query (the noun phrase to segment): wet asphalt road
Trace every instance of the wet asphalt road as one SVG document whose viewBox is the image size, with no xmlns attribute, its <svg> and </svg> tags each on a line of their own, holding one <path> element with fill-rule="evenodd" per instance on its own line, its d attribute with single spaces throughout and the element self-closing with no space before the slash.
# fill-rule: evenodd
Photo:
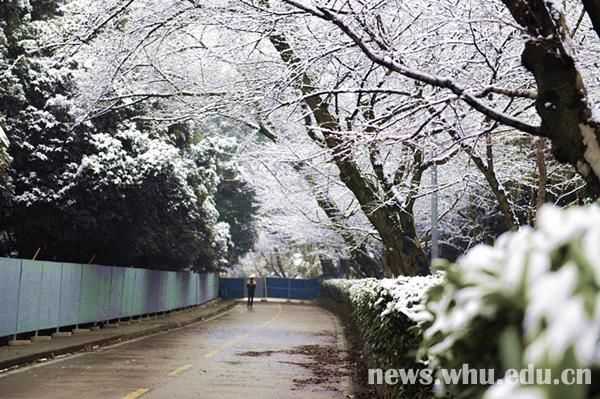
<svg viewBox="0 0 600 399">
<path fill-rule="evenodd" d="M 255 398 L 266 399 L 270 398 L 333 399 L 342 397 L 342 378 L 337 377 L 338 358 L 332 355 L 328 362 L 308 356 L 302 348 L 309 346 L 337 353 L 336 335 L 339 328 L 333 316 L 317 306 L 273 303 L 257 303 L 251 311 L 241 304 L 214 319 L 177 330 L 120 344 L 95 351 L 25 368 L 0 377 L 0 398 L 121 398 L 134 399 L 138 397 L 159 399 L 190 398 L 220 399 Z M 328 373 L 314 366 L 318 363 L 330 363 Z M 327 379 L 318 374 L 332 374 Z"/>
</svg>

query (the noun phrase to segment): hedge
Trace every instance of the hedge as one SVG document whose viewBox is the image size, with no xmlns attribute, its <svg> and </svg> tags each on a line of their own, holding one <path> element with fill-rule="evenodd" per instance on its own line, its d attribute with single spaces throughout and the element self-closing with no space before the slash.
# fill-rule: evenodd
<svg viewBox="0 0 600 399">
<path fill-rule="evenodd" d="M 394 369 L 428 367 L 439 375 L 441 369 L 461 369 L 467 363 L 471 369 L 493 369 L 498 379 L 509 369 L 523 370 L 531 367 L 551 370 L 552 384 L 523 384 L 505 379 L 502 384 L 478 385 L 406 385 L 386 386 L 381 396 L 388 398 L 408 398 L 431 397 L 435 394 L 446 397 L 467 398 L 580 399 L 597 397 L 600 356 L 600 207 L 592 206 L 563 210 L 548 206 L 539 211 L 537 231 L 523 226 L 519 231 L 501 235 L 494 246 L 478 245 L 455 263 L 441 262 L 438 266 L 442 271 L 434 276 L 376 280 L 326 280 L 322 282 L 322 295 L 338 302 L 347 304 L 351 311 L 351 318 L 362 340 L 371 368 Z M 552 380 L 568 369 L 591 369 L 592 385 L 555 385 Z"/>
<path fill-rule="evenodd" d="M 416 355 L 423 336 L 416 320 L 418 310 L 422 308 L 423 296 L 430 286 L 441 283 L 441 275 L 432 276 L 377 280 L 373 279 L 355 280 L 345 280 L 335 279 L 321 281 L 321 295 L 325 297 L 348 305 L 351 310 L 351 318 L 363 344 L 371 368 L 392 369 L 413 369 L 418 370 L 427 366 L 422 362 L 417 362 Z M 399 385 L 379 387 L 384 389 L 382 396 L 388 398 L 432 398 L 431 386 Z"/>
</svg>

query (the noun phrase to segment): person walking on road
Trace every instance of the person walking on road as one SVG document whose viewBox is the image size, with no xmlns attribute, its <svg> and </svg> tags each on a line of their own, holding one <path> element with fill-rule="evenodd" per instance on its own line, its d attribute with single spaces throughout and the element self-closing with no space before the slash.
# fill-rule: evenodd
<svg viewBox="0 0 600 399">
<path fill-rule="evenodd" d="M 248 294 L 248 301 L 247 305 L 250 309 L 251 308 L 253 307 L 253 303 L 256 287 L 255 275 L 251 275 L 246 285 Z"/>
</svg>

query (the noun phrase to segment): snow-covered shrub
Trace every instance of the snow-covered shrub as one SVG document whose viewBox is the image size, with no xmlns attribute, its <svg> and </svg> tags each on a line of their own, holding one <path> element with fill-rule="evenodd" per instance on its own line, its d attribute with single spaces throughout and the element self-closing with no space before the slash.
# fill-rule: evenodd
<svg viewBox="0 0 600 399">
<path fill-rule="evenodd" d="M 349 294 L 349 289 L 355 284 L 359 283 L 364 280 L 331 279 L 327 279 L 322 281 L 320 290 L 321 296 L 334 300 L 338 302 L 343 302 L 350 303 Z"/>
<path fill-rule="evenodd" d="M 9 142 L 7 136 L 0 125 L 0 175 L 3 174 L 11 158 L 7 151 L 9 146 Z"/>
<path fill-rule="evenodd" d="M 422 333 L 418 323 L 418 317 L 421 313 L 425 296 L 430 287 L 440 284 L 443 280 L 442 274 L 432 276 L 402 277 L 396 279 L 326 280 L 322 282 L 321 295 L 334 300 L 346 302 L 351 307 L 353 324 L 358 332 L 371 362 L 370 368 L 393 369 L 406 368 L 419 369 L 426 365 L 417 363 L 416 356 Z M 431 396 L 429 387 L 418 385 L 385 386 L 386 395 L 396 398 L 414 398 Z"/>
<path fill-rule="evenodd" d="M 563 210 L 548 206 L 540 211 L 537 230 L 526 228 L 501 236 L 494 246 L 481 245 L 474 248 L 454 264 L 445 264 L 446 282 L 430 291 L 425 318 L 423 351 L 430 358 L 430 366 L 434 368 L 461 369 L 464 363 L 475 369 L 495 369 L 495 376 L 503 376 L 507 369 L 526 369 L 531 363 L 537 369 L 552 369 L 552 379 L 560 376 L 564 369 L 587 368 L 597 369 L 600 352 L 600 207 L 596 206 Z M 518 398 L 585 398 L 595 395 L 587 385 L 531 385 L 497 384 L 492 386 L 450 386 L 446 388 L 457 397 Z"/>
</svg>

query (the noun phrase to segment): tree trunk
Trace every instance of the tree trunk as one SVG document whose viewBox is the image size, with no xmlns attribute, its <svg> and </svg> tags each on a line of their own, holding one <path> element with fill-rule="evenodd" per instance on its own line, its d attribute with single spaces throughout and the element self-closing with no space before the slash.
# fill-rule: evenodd
<svg viewBox="0 0 600 399">
<path fill-rule="evenodd" d="M 516 22 L 526 28 L 531 38 L 526 42 L 522 57 L 523 66 L 534 75 L 538 89 L 536 108 L 542 120 L 541 134 L 551 140 L 553 153 L 557 160 L 574 165 L 587 182 L 594 197 L 600 190 L 600 130 L 598 121 L 593 120 L 585 86 L 569 49 L 565 47 L 564 40 L 568 40 L 568 31 L 563 14 L 560 9 L 554 7 L 554 3 L 541 0 L 503 0 Z M 597 29 L 598 1 L 587 1 L 586 8 Z"/>
<path fill-rule="evenodd" d="M 319 255 L 319 259 L 321 266 L 322 272 L 322 276 L 325 278 L 334 278 L 338 277 L 337 269 L 332 259 L 325 255 L 321 254 Z"/>
<path fill-rule="evenodd" d="M 480 156 L 476 153 L 474 148 L 463 140 L 455 130 L 449 128 L 448 132 L 451 136 L 458 144 L 469 156 L 475 165 L 483 175 L 487 182 L 497 202 L 506 227 L 510 231 L 516 231 L 519 227 L 519 223 L 509 198 L 502 185 L 498 179 L 494 168 L 491 144 L 487 143 L 487 162 Z"/>
<path fill-rule="evenodd" d="M 384 270 L 386 276 L 411 275 L 425 275 L 429 273 L 428 261 L 416 233 L 413 215 L 406 213 L 400 217 L 400 220 L 395 220 L 398 214 L 394 210 L 388 213 L 384 209 L 376 216 L 389 218 L 387 223 L 381 222 L 379 232 L 382 239 Z"/>
<path fill-rule="evenodd" d="M 276 266 L 276 272 L 283 278 L 287 278 L 287 274 L 283 266 L 279 252 L 277 248 L 274 248 L 275 260 L 274 266 Z"/>
<path fill-rule="evenodd" d="M 391 206 L 386 199 L 380 197 L 377 184 L 364 175 L 360 169 L 347 153 L 347 145 L 339 134 L 340 126 L 338 121 L 329 110 L 329 104 L 321 96 L 313 95 L 315 87 L 310 76 L 305 72 L 301 75 L 300 89 L 305 98 L 305 102 L 312 114 L 321 132 L 339 170 L 341 180 L 355 196 L 365 214 L 373 226 L 378 232 L 382 240 L 385 276 L 390 277 L 401 275 L 414 275 L 425 274 L 429 272 L 428 263 L 414 226 L 414 218 L 406 216 L 412 212 L 412 207 L 403 210 L 395 200 Z M 301 62 L 296 56 L 284 36 L 276 33 L 268 37 L 284 62 L 291 67 L 300 66 Z"/>
<path fill-rule="evenodd" d="M 297 162 L 293 165 L 294 169 L 304 176 L 311 189 L 317 203 L 326 215 L 332 224 L 332 228 L 341 236 L 347 246 L 353 261 L 351 267 L 356 275 L 360 277 L 370 277 L 381 278 L 383 275 L 382 265 L 370 256 L 364 244 L 358 244 L 354 235 L 347 226 L 343 213 L 332 198 L 318 189 L 319 185 L 315 178 L 310 172 L 308 163 L 302 160 Z M 267 126 L 263 123 L 259 123 L 259 132 L 275 143 L 279 142 L 278 136 Z M 306 121 L 309 136 L 312 136 L 312 130 L 310 127 L 310 120 Z"/>
<path fill-rule="evenodd" d="M 600 0 L 583 0 L 584 9 L 585 9 L 592 22 L 594 29 L 599 37 L 600 39 Z"/>
</svg>

